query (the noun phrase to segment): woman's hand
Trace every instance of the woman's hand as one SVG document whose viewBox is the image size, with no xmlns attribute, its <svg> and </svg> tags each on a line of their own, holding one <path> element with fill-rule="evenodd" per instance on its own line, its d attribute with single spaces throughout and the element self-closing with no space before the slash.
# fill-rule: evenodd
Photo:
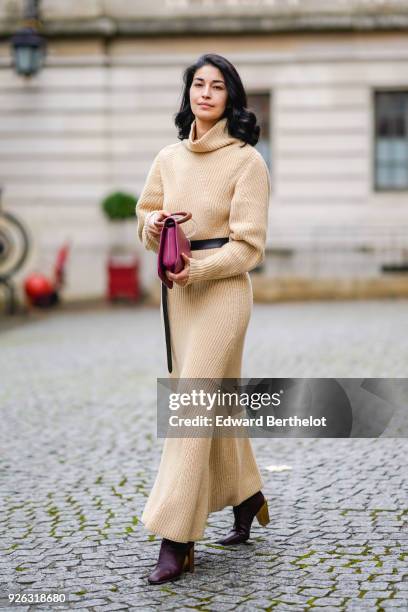
<svg viewBox="0 0 408 612">
<path fill-rule="evenodd" d="M 169 212 L 164 210 L 160 210 L 150 214 L 147 221 L 147 227 L 150 234 L 156 237 L 160 237 L 163 226 L 163 223 L 166 217 L 170 216 L 172 214 Z"/>
<path fill-rule="evenodd" d="M 173 281 L 180 286 L 186 285 L 189 276 L 190 268 L 190 259 L 185 253 L 181 253 L 182 256 L 185 263 L 183 270 L 176 274 L 166 270 L 166 274 L 168 279 Z"/>
</svg>

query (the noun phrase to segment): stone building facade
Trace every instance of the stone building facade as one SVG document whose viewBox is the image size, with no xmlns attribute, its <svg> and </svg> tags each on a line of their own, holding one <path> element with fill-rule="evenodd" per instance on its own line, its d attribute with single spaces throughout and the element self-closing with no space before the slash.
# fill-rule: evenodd
<svg viewBox="0 0 408 612">
<path fill-rule="evenodd" d="M 214 52 L 224 55 L 237 66 L 249 95 L 249 106 L 258 113 L 263 129 L 259 148 L 270 166 L 272 185 L 267 258 L 263 270 L 267 274 L 377 274 L 386 258 L 400 261 L 405 253 L 408 222 L 408 2 L 396 0 L 217 0 L 141 0 L 135 3 L 122 0 L 89 0 L 80 3 L 63 0 L 41 0 L 42 31 L 49 41 L 45 68 L 29 81 L 13 73 L 9 37 L 21 23 L 23 1 L 0 0 L 0 183 L 4 190 L 3 204 L 21 218 L 29 228 L 33 249 L 22 275 L 33 269 L 49 270 L 59 245 L 69 237 L 73 247 L 68 273 L 67 297 L 80 298 L 104 295 L 106 280 L 105 265 L 112 229 L 101 213 L 100 200 L 108 193 L 117 189 L 139 194 L 153 158 L 161 147 L 178 140 L 173 118 L 180 102 L 183 69 L 203 52 Z M 147 290 L 154 277 L 154 257 L 141 251 L 136 238 L 136 221 L 128 222 L 125 235 L 142 257 L 142 284 Z"/>
</svg>

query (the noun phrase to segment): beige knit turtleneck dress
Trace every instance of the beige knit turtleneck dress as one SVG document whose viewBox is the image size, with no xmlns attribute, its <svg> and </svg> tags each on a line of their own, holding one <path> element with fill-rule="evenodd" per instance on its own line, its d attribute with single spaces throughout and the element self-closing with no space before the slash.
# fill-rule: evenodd
<svg viewBox="0 0 408 612">
<path fill-rule="evenodd" d="M 229 242 L 219 248 L 192 251 L 188 283 L 182 287 L 175 283 L 168 293 L 168 307 L 172 346 L 173 368 L 170 378 L 240 378 L 244 341 L 253 303 L 252 285 L 248 272 L 263 260 L 267 230 L 270 182 L 268 169 L 260 153 L 252 146 L 228 134 L 227 119 L 222 118 L 200 138 L 196 140 L 195 119 L 191 126 L 189 138 L 164 147 L 156 156 L 137 204 L 138 234 L 146 249 L 158 252 L 159 239 L 151 235 L 145 222 L 149 213 L 163 209 L 171 212 L 190 211 L 196 225 L 186 222 L 182 227 L 188 236 L 195 230 L 192 240 L 229 237 Z M 208 514 L 240 503 L 261 489 L 263 485 L 249 439 L 244 437 L 220 438 L 166 438 L 157 476 L 141 518 L 148 531 L 180 543 L 202 539 Z"/>
</svg>

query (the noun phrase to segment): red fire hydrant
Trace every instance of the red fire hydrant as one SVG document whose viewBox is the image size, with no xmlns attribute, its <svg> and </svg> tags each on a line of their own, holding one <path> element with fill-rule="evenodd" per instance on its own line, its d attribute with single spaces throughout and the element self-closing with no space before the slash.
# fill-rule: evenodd
<svg viewBox="0 0 408 612">
<path fill-rule="evenodd" d="M 113 300 L 119 298 L 126 298 L 135 301 L 140 299 L 139 265 L 139 261 L 136 255 L 111 255 L 108 260 L 107 268 L 108 274 L 108 299 Z"/>
</svg>

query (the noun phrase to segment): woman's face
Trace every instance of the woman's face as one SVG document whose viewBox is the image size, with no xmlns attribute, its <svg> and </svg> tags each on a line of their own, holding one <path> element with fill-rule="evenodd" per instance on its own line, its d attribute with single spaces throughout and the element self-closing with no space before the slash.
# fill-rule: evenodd
<svg viewBox="0 0 408 612">
<path fill-rule="evenodd" d="M 190 103 L 191 109 L 195 117 L 205 122 L 215 122 L 223 115 L 228 99 L 228 94 L 224 78 L 222 72 L 217 68 L 211 65 L 204 65 L 195 72 L 190 89 Z M 208 106 L 202 106 L 205 102 Z"/>
</svg>

